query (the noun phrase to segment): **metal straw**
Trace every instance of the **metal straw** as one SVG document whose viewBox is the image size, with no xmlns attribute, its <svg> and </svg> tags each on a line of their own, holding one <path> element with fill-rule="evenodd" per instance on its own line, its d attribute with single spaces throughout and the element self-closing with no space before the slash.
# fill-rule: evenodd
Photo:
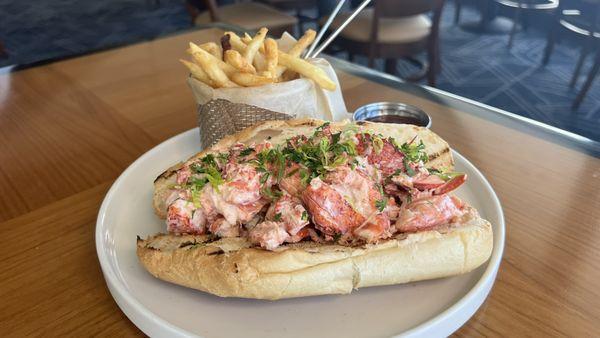
<svg viewBox="0 0 600 338">
<path fill-rule="evenodd" d="M 323 51 L 339 34 L 355 17 L 361 11 L 372 1 L 370 0 L 364 0 L 360 5 L 342 24 L 337 30 L 332 33 L 332 35 L 309 57 L 315 57 Z"/>
<path fill-rule="evenodd" d="M 340 0 L 319 32 L 317 36 L 311 45 L 304 57 L 306 59 L 310 57 L 310 55 L 318 44 L 322 38 L 325 33 L 328 29 L 332 22 L 339 12 L 344 4 L 346 0 Z"/>
</svg>

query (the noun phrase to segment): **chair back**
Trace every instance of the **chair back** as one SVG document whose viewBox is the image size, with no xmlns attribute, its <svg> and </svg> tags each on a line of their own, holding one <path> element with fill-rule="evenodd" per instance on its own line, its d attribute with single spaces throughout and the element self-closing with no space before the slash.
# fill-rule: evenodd
<svg viewBox="0 0 600 338">
<path fill-rule="evenodd" d="M 203 0 L 203 1 L 205 5 L 208 9 L 210 18 L 212 22 L 216 22 L 220 20 L 218 12 L 218 5 L 216 1 L 217 0 Z"/>
<path fill-rule="evenodd" d="M 437 10 L 441 11 L 444 1 L 442 0 L 375 0 L 374 5 L 375 17 L 384 18 L 397 18 L 417 15 L 436 11 Z"/>
<path fill-rule="evenodd" d="M 374 7 L 374 13 L 371 28 L 371 58 L 374 53 L 376 46 L 376 42 L 378 39 L 378 34 L 379 20 L 383 18 L 399 18 L 413 16 L 433 12 L 432 20 L 432 24 L 430 36 L 435 40 L 437 39 L 442 10 L 445 0 L 375 0 Z"/>
</svg>

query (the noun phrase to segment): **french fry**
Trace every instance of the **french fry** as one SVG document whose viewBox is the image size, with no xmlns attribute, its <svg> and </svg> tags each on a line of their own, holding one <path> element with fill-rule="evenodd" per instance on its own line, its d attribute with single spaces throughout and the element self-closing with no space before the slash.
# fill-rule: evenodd
<svg viewBox="0 0 600 338">
<path fill-rule="evenodd" d="M 228 76 L 238 71 L 234 67 L 215 57 L 203 49 L 191 42 L 189 42 L 190 47 L 188 51 L 193 57 L 196 62 L 197 60 L 197 55 L 202 55 L 209 58 L 213 60 L 222 71 Z"/>
<path fill-rule="evenodd" d="M 231 80 L 240 86 L 247 87 L 260 86 L 268 84 L 273 83 L 273 78 L 262 76 L 257 75 L 249 73 L 244 73 L 240 72 L 232 75 Z"/>
<path fill-rule="evenodd" d="M 231 65 L 241 72 L 255 74 L 256 70 L 253 65 L 249 63 L 246 59 L 244 59 L 240 53 L 235 50 L 226 50 L 224 56 L 225 62 Z"/>
<path fill-rule="evenodd" d="M 270 77 L 275 78 L 276 76 L 275 72 L 278 62 L 278 46 L 275 40 L 271 38 L 267 38 L 264 43 L 264 50 L 266 65 L 266 73 L 268 73 Z"/>
<path fill-rule="evenodd" d="M 258 73 L 259 72 L 263 72 L 266 71 L 267 67 L 267 64 L 264 55 L 260 53 L 257 53 L 254 59 L 254 60 L 253 64 Z"/>
<path fill-rule="evenodd" d="M 204 53 L 200 52 L 193 54 L 194 59 L 200 66 L 208 76 L 213 82 L 215 87 L 219 88 L 222 87 L 228 88 L 229 87 L 237 87 L 237 85 L 231 81 L 225 73 L 219 66 L 216 58 L 207 52 L 205 50 Z"/>
<path fill-rule="evenodd" d="M 316 84 L 325 89 L 332 91 L 336 89 L 336 85 L 328 76 L 323 70 L 298 57 L 294 57 L 286 53 L 279 51 L 278 54 L 279 64 L 285 67 L 302 75 L 307 78 L 312 79 Z"/>
<path fill-rule="evenodd" d="M 190 48 L 186 51 L 193 56 L 194 63 L 184 60 L 180 60 L 190 71 L 192 76 L 214 88 L 245 87 L 261 86 L 272 83 L 294 80 L 301 75 L 312 80 L 321 87 L 327 90 L 335 90 L 336 85 L 322 69 L 300 58 L 305 49 L 314 41 L 316 34 L 315 30 L 308 30 L 294 45 L 288 54 L 279 50 L 277 42 L 270 38 L 266 38 L 267 28 L 261 28 L 253 38 L 246 33 L 241 37 L 233 32 L 226 32 L 218 43 L 210 42 L 199 46 L 190 42 Z"/>
<path fill-rule="evenodd" d="M 315 30 L 309 29 L 304 34 L 294 45 L 290 50 L 288 54 L 293 57 L 299 57 L 306 48 L 314 41 L 316 34 Z M 278 78 L 278 82 L 288 81 L 289 78 L 294 78 L 296 74 L 291 74 L 288 72 L 287 76 L 282 76 L 286 70 L 286 68 L 280 65 L 276 69 L 274 76 Z"/>
<path fill-rule="evenodd" d="M 247 46 L 246 45 L 236 33 L 232 32 L 227 32 L 223 35 L 229 35 L 229 44 L 230 42 L 232 48 L 242 54 L 245 52 Z"/>
<path fill-rule="evenodd" d="M 258 32 L 255 36 L 251 41 L 252 42 L 248 43 L 243 55 L 246 60 L 250 63 L 252 63 L 261 45 L 262 45 L 268 31 L 268 29 L 264 27 L 260 29 L 259 30 Z"/>
<path fill-rule="evenodd" d="M 210 86 L 214 86 L 214 83 L 202 69 L 201 67 L 196 64 L 193 63 L 182 59 L 180 59 L 180 63 L 181 61 L 190 71 L 193 77 L 206 84 Z"/>
<path fill-rule="evenodd" d="M 223 59 L 223 56 L 222 51 L 220 46 L 213 42 L 208 42 L 198 46 L 211 54 L 218 59 Z"/>
<path fill-rule="evenodd" d="M 240 54 L 244 55 L 245 51 L 246 51 L 247 45 L 236 33 L 231 32 L 227 32 L 223 35 L 229 35 L 229 42 L 234 50 L 238 51 Z M 252 63 L 257 71 L 266 71 L 266 62 L 263 55 L 257 52 Z M 252 38 L 250 37 L 249 39 L 245 38 L 247 41 L 251 42 Z M 259 50 L 261 49 L 259 46 Z"/>
<path fill-rule="evenodd" d="M 304 34 L 294 45 L 288 52 L 289 55 L 295 57 L 300 57 L 302 53 L 314 40 L 316 36 L 316 32 L 314 30 L 310 29 L 304 33 Z"/>
</svg>

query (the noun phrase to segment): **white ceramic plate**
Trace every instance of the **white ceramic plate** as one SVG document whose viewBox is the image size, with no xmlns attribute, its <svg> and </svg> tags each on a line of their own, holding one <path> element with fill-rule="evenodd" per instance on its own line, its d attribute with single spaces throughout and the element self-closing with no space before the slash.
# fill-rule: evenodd
<svg viewBox="0 0 600 338">
<path fill-rule="evenodd" d="M 198 152 L 200 142 L 198 129 L 192 129 L 160 144 L 135 161 L 115 182 L 107 194 L 99 212 L 96 231 L 97 254 L 109 289 L 121 309 L 142 331 L 151 336 L 174 337 L 192 336 L 221 337 L 281 337 L 285 336 L 308 337 L 350 336 L 355 337 L 375 337 L 399 335 L 410 336 L 445 336 L 456 330 L 472 316 L 482 303 L 491 289 L 500 263 L 504 245 L 504 219 L 498 199 L 488 182 L 472 164 L 455 152 L 456 168 L 470 175 L 468 182 L 456 193 L 479 210 L 482 216 L 493 224 L 494 248 L 490 261 L 469 274 L 436 280 L 393 286 L 367 288 L 356 290 L 350 295 L 323 296 L 275 301 L 265 301 L 221 298 L 161 281 L 148 274 L 138 262 L 136 254 L 136 236 L 144 237 L 165 230 L 165 224 L 154 215 L 151 204 L 153 180 L 168 167 Z"/>
</svg>

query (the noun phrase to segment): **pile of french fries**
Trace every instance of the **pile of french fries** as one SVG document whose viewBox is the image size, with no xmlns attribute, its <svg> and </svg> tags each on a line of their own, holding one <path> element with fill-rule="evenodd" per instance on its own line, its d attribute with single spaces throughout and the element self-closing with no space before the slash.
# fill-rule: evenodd
<svg viewBox="0 0 600 338">
<path fill-rule="evenodd" d="M 226 32 L 221 39 L 220 43 L 210 42 L 199 45 L 190 42 L 188 52 L 192 57 L 193 62 L 180 60 L 190 71 L 194 78 L 214 88 L 251 87 L 292 80 L 301 76 L 312 80 L 321 87 L 327 90 L 335 90 L 336 85 L 323 70 L 313 65 L 301 58 L 303 51 L 314 41 L 316 34 L 314 30 L 308 30 L 294 45 L 287 53 L 280 50 L 276 41 L 267 37 L 268 28 L 261 28 L 254 37 L 247 34 L 241 37 L 232 32 Z"/>
</svg>

